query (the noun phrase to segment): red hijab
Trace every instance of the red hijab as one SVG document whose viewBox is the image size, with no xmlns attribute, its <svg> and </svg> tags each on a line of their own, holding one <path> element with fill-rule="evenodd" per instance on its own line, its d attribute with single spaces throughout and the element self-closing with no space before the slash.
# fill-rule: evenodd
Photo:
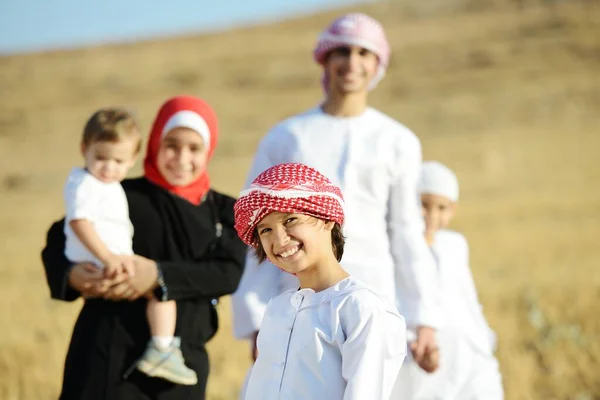
<svg viewBox="0 0 600 400">
<path fill-rule="evenodd" d="M 218 135 L 218 125 L 216 115 L 210 106 L 201 99 L 190 96 L 176 96 L 166 101 L 160 109 L 152 127 L 148 143 L 146 155 L 144 162 L 144 174 L 146 179 L 172 193 L 185 199 L 191 203 L 197 205 L 201 202 L 203 198 L 210 189 L 210 180 L 207 170 L 203 171 L 199 178 L 195 181 L 185 186 L 175 186 L 168 183 L 159 171 L 157 165 L 157 158 L 163 134 L 164 127 L 173 115 L 181 111 L 191 111 L 197 114 L 204 120 L 209 129 L 210 135 L 208 155 L 207 162 L 211 159 L 217 143 Z"/>
</svg>

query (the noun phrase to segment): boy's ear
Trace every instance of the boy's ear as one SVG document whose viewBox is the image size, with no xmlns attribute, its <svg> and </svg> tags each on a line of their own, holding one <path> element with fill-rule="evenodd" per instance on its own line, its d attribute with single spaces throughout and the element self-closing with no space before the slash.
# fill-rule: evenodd
<svg viewBox="0 0 600 400">
<path fill-rule="evenodd" d="M 82 141 L 80 144 L 80 150 L 82 155 L 85 156 L 86 148 L 86 146 L 84 142 Z"/>
<path fill-rule="evenodd" d="M 333 229 L 335 225 L 335 222 L 333 221 L 326 221 L 324 225 L 324 228 L 328 231 L 334 230 Z"/>
<path fill-rule="evenodd" d="M 456 214 L 458 206 L 458 203 L 456 202 L 451 202 L 450 206 L 452 214 L 452 216 L 453 218 Z"/>
</svg>

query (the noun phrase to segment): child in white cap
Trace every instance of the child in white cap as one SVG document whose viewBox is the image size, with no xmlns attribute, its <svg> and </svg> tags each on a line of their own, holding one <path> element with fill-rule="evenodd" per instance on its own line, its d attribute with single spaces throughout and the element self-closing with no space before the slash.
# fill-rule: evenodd
<svg viewBox="0 0 600 400">
<path fill-rule="evenodd" d="M 418 189 L 420 194 L 423 214 L 426 227 L 424 234 L 437 264 L 440 296 L 443 300 L 442 308 L 445 318 L 438 332 L 438 341 L 440 349 L 440 365 L 438 370 L 431 374 L 424 373 L 409 356 L 402 370 L 393 398 L 405 400 L 417 399 L 422 400 L 499 400 L 503 398 L 503 389 L 497 361 L 494 356 L 496 341 L 495 335 L 488 325 L 483 314 L 469 266 L 469 251 L 467 242 L 464 236 L 447 228 L 455 213 L 459 195 L 459 187 L 457 177 L 450 169 L 435 160 L 423 163 Z"/>
</svg>

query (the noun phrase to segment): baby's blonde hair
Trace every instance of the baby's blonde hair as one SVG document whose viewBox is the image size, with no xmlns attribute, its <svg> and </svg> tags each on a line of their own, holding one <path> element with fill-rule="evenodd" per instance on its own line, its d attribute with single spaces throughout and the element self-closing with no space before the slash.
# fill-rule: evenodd
<svg viewBox="0 0 600 400">
<path fill-rule="evenodd" d="M 139 128 L 137 122 L 131 113 L 124 109 L 120 108 L 105 108 L 97 111 L 90 117 L 85 126 L 82 141 L 83 145 L 87 146 L 95 142 L 117 142 L 126 138 L 136 138 L 138 142 L 136 149 L 136 154 L 141 149 L 141 137 Z"/>
</svg>

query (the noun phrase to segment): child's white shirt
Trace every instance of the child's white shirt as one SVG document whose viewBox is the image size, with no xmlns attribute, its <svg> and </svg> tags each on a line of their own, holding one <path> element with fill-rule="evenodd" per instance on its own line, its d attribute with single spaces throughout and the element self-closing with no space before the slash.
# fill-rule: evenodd
<svg viewBox="0 0 600 400">
<path fill-rule="evenodd" d="M 431 250 L 434 255 L 438 269 L 440 289 L 440 296 L 443 300 L 441 305 L 444 318 L 440 330 L 453 332 L 458 334 L 470 342 L 474 349 L 486 355 L 492 355 L 495 349 L 496 336 L 489 326 L 484 316 L 470 268 L 468 243 L 463 235 L 451 230 L 440 230 L 435 235 Z"/>
<path fill-rule="evenodd" d="M 73 231 L 69 225 L 70 221 L 78 219 L 85 219 L 91 222 L 97 234 L 112 253 L 128 255 L 133 254 L 132 247 L 133 227 L 129 219 L 129 212 L 127 199 L 120 182 L 106 183 L 102 182 L 82 168 L 73 168 L 69 175 L 63 191 L 66 210 L 64 230 L 66 237 L 65 255 L 71 262 L 82 262 L 89 261 L 95 263 L 98 267 L 103 267 L 102 263 L 86 248 Z"/>
<path fill-rule="evenodd" d="M 437 334 L 437 338 L 440 350 L 440 368 L 433 373 L 429 374 L 420 369 L 409 353 L 393 392 L 394 399 L 412 400 L 431 399 L 457 400 L 470 399 L 502 400 L 503 396 L 502 380 L 497 361 L 494 356 L 496 337 L 485 320 L 469 266 L 469 251 L 467 241 L 460 233 L 449 230 L 440 230 L 435 235 L 431 250 L 437 261 L 440 293 L 444 300 L 441 306 L 444 318 Z"/>
<path fill-rule="evenodd" d="M 352 276 L 356 277 L 385 297 L 397 302 L 400 311 L 410 326 L 422 325 L 435 327 L 439 325 L 439 302 L 435 288 L 436 275 L 434 262 L 423 236 L 423 224 L 417 192 L 417 186 L 422 160 L 420 140 L 408 128 L 377 110 L 369 107 L 360 117 L 338 118 L 325 113 L 317 107 L 290 118 L 277 125 L 263 138 L 256 153 L 246 186 L 260 173 L 270 167 L 283 162 L 298 162 L 316 168 L 342 190 L 345 201 L 345 224 L 343 228 L 346 244 L 341 264 Z M 277 288 L 288 285 L 277 281 L 283 275 L 269 262 L 259 264 L 251 254 L 247 258 L 243 276 L 237 291 L 233 296 L 234 332 L 237 338 L 250 338 L 252 333 L 259 330 L 262 317 L 269 299 L 281 293 Z"/>
<path fill-rule="evenodd" d="M 267 307 L 257 341 L 259 356 L 252 369 L 245 398 L 249 400 L 323 400 L 360 400 L 369 399 L 388 400 L 406 355 L 406 323 L 393 304 L 382 298 L 367 286 L 352 276 L 323 291 L 315 292 L 310 289 L 290 290 L 272 299 Z"/>
</svg>

